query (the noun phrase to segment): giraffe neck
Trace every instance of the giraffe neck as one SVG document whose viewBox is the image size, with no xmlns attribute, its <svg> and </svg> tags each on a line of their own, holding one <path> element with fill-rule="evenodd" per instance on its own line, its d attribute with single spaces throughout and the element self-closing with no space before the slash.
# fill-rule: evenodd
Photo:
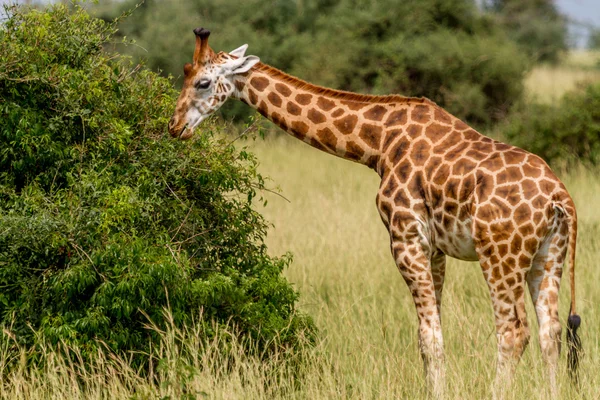
<svg viewBox="0 0 600 400">
<path fill-rule="evenodd" d="M 381 155 L 386 133 L 392 128 L 398 128 L 406 123 L 407 110 L 412 103 L 431 103 L 426 99 L 397 96 L 380 96 L 362 95 L 318 87 L 284 73 L 265 64 L 259 63 L 245 75 L 238 78 L 234 96 L 256 109 L 264 116 L 293 136 L 323 151 L 364 164 L 377 170 Z"/>
</svg>

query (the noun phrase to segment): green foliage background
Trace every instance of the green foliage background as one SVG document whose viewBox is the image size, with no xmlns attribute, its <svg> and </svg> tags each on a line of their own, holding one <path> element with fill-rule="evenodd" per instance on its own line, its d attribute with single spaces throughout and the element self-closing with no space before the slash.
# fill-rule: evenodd
<svg viewBox="0 0 600 400">
<path fill-rule="evenodd" d="M 264 243 L 266 222 L 251 206 L 264 184 L 252 155 L 234 148 L 230 140 L 213 135 L 214 126 L 206 129 L 201 140 L 185 143 L 165 138 L 166 125 L 176 98 L 171 81 L 132 64 L 127 58 L 105 52 L 115 31 L 115 24 L 93 18 L 78 7 L 55 6 L 46 12 L 13 7 L 9 20 L 0 28 L 0 248 L 0 324 L 11 329 L 21 344 L 31 345 L 40 334 L 54 343 L 61 341 L 92 352 L 100 339 L 114 351 L 147 351 L 152 341 L 145 326 L 149 317 L 161 327 L 164 309 L 168 306 L 178 326 L 194 319 L 204 322 L 207 338 L 218 325 L 234 327 L 241 337 L 252 338 L 261 352 L 280 346 L 294 346 L 301 337 L 313 335 L 312 321 L 294 310 L 298 294 L 281 275 L 290 258 L 269 258 Z"/>
<path fill-rule="evenodd" d="M 245 43 L 249 44 L 248 53 L 259 56 L 262 61 L 315 84 L 362 93 L 390 94 L 395 93 L 413 96 L 425 96 L 437 102 L 459 117 L 482 126 L 503 118 L 523 93 L 523 78 L 530 66 L 529 58 L 509 36 L 493 16 L 482 12 L 472 0 L 391 0 L 369 1 L 346 0 L 262 1 L 214 0 L 203 2 L 191 0 L 147 0 L 119 26 L 121 34 L 135 39 L 137 44 L 122 50 L 146 61 L 151 69 L 159 69 L 174 76 L 182 76 L 182 65 L 191 59 L 194 45 L 193 27 L 202 26 L 213 31 L 210 42 L 215 50 L 229 51 Z M 121 11 L 134 7 L 136 0 L 114 4 L 106 3 L 96 12 L 109 20 Z M 225 110 L 226 117 L 244 115 L 245 107 L 231 106 Z"/>
</svg>

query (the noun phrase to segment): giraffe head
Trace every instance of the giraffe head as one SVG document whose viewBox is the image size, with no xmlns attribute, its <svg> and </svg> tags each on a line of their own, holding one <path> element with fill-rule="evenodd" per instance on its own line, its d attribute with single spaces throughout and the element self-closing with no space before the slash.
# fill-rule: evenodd
<svg viewBox="0 0 600 400">
<path fill-rule="evenodd" d="M 228 53 L 221 52 L 215 53 L 208 44 L 209 31 L 198 27 L 194 32 L 196 36 L 196 45 L 193 57 L 193 63 L 187 63 L 184 67 L 184 81 L 174 114 L 169 123 L 168 127 L 170 135 L 182 139 L 189 139 L 193 134 L 193 130 L 205 119 L 221 107 L 224 102 L 235 92 L 235 75 L 244 74 L 260 61 L 257 56 L 244 56 L 247 46 L 246 44 Z"/>
</svg>

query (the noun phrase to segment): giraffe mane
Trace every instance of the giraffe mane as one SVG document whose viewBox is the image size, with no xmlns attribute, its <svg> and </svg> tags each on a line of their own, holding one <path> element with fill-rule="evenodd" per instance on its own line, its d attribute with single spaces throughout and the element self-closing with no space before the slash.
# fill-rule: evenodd
<svg viewBox="0 0 600 400">
<path fill-rule="evenodd" d="M 438 105 L 429 99 L 424 97 L 409 97 L 396 94 L 388 95 L 380 95 L 360 94 L 347 91 L 332 89 L 312 84 L 301 79 L 290 75 L 272 66 L 260 62 L 252 69 L 263 72 L 272 77 L 279 79 L 284 82 L 292 84 L 300 90 L 305 90 L 313 94 L 327 96 L 331 98 L 355 102 L 376 103 L 418 103 L 436 106 Z"/>
</svg>

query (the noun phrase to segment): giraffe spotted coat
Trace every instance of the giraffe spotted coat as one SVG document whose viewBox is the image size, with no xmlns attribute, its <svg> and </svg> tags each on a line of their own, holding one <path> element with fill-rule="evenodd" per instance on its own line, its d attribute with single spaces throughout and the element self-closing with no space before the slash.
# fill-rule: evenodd
<svg viewBox="0 0 600 400">
<path fill-rule="evenodd" d="M 230 53 L 214 53 L 207 43 L 208 34 L 202 29 L 198 31 L 194 63 L 186 65 L 184 86 L 168 129 L 174 137 L 189 138 L 197 124 L 213 112 L 229 97 L 234 97 L 257 109 L 261 114 L 295 137 L 320 150 L 367 165 L 379 174 L 382 181 L 375 200 L 382 220 L 389 232 L 391 249 L 395 261 L 412 294 L 419 320 L 419 343 L 429 385 L 436 396 L 441 397 L 444 390 L 443 343 L 441 324 L 441 306 L 446 256 L 479 262 L 490 292 L 495 319 L 498 344 L 497 384 L 510 377 L 530 338 L 525 309 L 525 289 L 527 285 L 534 304 L 540 329 L 539 340 L 548 369 L 551 391 L 556 394 L 556 373 L 561 341 L 561 327 L 558 316 L 558 296 L 560 280 L 567 251 L 570 255 L 572 296 L 571 313 L 575 315 L 574 278 L 573 272 L 577 224 L 575 207 L 564 186 L 542 159 L 521 149 L 493 140 L 479 133 L 429 100 L 395 95 L 379 96 L 362 95 L 315 86 L 262 63 L 254 56 L 244 56 L 245 46 Z M 209 89 L 197 88 L 202 79 L 212 81 Z"/>
</svg>

